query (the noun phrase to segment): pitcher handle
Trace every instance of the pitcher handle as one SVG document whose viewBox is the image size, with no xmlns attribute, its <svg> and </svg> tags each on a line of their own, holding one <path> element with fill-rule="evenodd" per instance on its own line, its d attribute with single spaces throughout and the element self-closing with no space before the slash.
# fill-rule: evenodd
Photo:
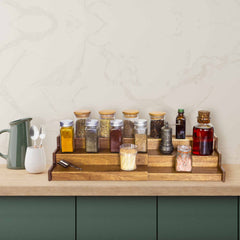
<svg viewBox="0 0 240 240">
<path fill-rule="evenodd" d="M 9 133 L 10 131 L 10 129 L 3 129 L 5 130 L 1 130 L 0 133 L 1 134 L 7 132 Z M 3 159 L 7 159 L 8 155 L 2 154 L 0 151 L 0 157 L 5 158 Z"/>
</svg>

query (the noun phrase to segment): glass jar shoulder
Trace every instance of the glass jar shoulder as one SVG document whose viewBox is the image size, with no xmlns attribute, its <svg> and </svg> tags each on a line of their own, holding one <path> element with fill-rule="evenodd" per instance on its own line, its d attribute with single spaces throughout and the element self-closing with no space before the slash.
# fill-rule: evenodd
<svg viewBox="0 0 240 240">
<path fill-rule="evenodd" d="M 199 123 L 193 127 L 196 129 L 205 130 L 207 130 L 214 129 L 213 125 L 211 123 L 207 123 L 203 124 L 204 123 Z"/>
</svg>

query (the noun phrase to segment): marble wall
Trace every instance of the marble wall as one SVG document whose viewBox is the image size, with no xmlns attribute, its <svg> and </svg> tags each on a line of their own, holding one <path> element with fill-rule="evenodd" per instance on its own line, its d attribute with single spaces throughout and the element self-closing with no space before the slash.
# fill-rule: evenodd
<svg viewBox="0 0 240 240">
<path fill-rule="evenodd" d="M 141 117 L 148 117 L 148 112 L 154 110 L 166 111 L 169 122 L 174 124 L 177 108 L 184 107 L 188 121 L 187 132 L 191 134 L 192 126 L 196 121 L 197 109 L 209 109 L 212 114 L 212 122 L 219 137 L 224 163 L 240 163 L 240 137 L 240 113 L 238 107 L 240 96 L 240 0 L 90 0 L 0 0 L 0 7 L 0 128 L 6 128 L 11 120 L 29 116 L 33 118 L 33 123 L 39 126 L 44 125 L 47 130 L 47 138 L 45 144 L 48 160 L 51 161 L 51 154 L 56 147 L 55 139 L 59 130 L 59 120 L 72 117 L 72 112 L 77 109 L 88 108 L 93 111 L 92 117 L 98 117 L 97 110 L 107 108 L 116 109 L 120 118 L 122 109 L 135 108 L 141 110 Z M 3 153 L 7 151 L 7 133 L 0 136 L 0 148 Z"/>
</svg>

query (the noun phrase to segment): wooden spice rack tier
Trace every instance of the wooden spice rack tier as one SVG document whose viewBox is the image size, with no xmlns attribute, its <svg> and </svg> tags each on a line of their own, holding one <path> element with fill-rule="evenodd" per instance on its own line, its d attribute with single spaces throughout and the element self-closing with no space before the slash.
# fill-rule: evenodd
<svg viewBox="0 0 240 240">
<path fill-rule="evenodd" d="M 122 171 L 120 168 L 120 158 L 118 153 L 111 153 L 109 150 L 109 139 L 105 138 L 99 138 L 99 146 L 101 146 L 101 150 L 97 153 L 85 153 L 85 143 L 84 139 L 74 139 L 75 149 L 74 153 L 62 153 L 60 149 L 60 139 L 58 136 L 57 141 L 57 148 L 53 155 L 53 164 L 49 171 L 49 180 L 62 181 L 62 180 L 97 181 L 109 181 L 107 180 L 116 181 L 153 181 L 158 180 L 170 181 L 225 181 L 225 172 L 221 165 L 221 155 L 218 151 L 218 140 L 215 136 L 214 143 L 214 151 L 212 155 L 208 156 L 201 156 L 193 155 L 193 169 L 191 173 L 182 173 L 176 172 L 174 166 L 175 166 L 176 150 L 170 155 L 162 155 L 159 150 L 160 139 L 148 138 L 148 153 L 138 153 L 137 158 L 137 169 L 134 171 Z M 192 145 L 192 137 L 190 135 L 185 139 L 180 140 L 173 137 L 173 144 L 176 149 L 177 145 Z M 82 171 L 76 170 L 73 168 L 63 168 L 56 163 L 61 160 L 66 160 L 83 169 Z M 127 138 L 122 141 L 125 143 L 134 143 L 134 139 Z"/>
</svg>

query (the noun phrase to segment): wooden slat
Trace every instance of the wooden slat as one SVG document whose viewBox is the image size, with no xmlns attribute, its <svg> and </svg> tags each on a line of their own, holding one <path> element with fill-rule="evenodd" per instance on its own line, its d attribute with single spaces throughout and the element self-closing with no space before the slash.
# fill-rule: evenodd
<svg viewBox="0 0 240 240">
<path fill-rule="evenodd" d="M 159 150 L 149 150 L 148 153 L 149 154 L 148 159 L 148 163 L 149 167 L 171 167 L 175 166 L 176 153 L 175 151 L 170 155 L 162 155 Z M 218 155 L 216 151 L 214 151 L 212 155 L 208 156 L 202 156 L 192 155 L 193 167 L 217 167 L 218 165 Z"/>
<path fill-rule="evenodd" d="M 195 167 L 191 173 L 182 173 L 176 172 L 174 168 L 167 168 L 169 167 L 163 168 L 158 168 L 154 167 L 156 168 L 149 168 L 148 171 L 148 180 L 155 181 L 221 181 L 222 179 L 222 173 L 220 169 L 218 168 L 197 168 Z"/>
<path fill-rule="evenodd" d="M 144 181 L 148 180 L 148 176 L 147 167 L 143 167 L 143 166 L 137 168 L 137 170 L 133 171 L 121 171 L 120 167 L 115 165 L 111 166 L 112 165 L 104 166 L 93 166 L 89 165 L 87 166 L 82 166 L 83 170 L 82 171 L 78 171 L 71 168 L 66 169 L 59 166 L 56 166 L 56 167 L 52 173 L 52 180 L 59 181 L 67 180 L 74 181 L 78 180 L 85 181 Z"/>
<path fill-rule="evenodd" d="M 111 153 L 107 150 L 102 150 L 98 153 L 87 153 L 83 150 L 81 150 L 74 153 L 61 153 L 61 151 L 59 151 L 56 155 L 56 161 L 58 162 L 61 160 L 66 160 L 74 164 L 79 165 L 120 165 L 120 158 L 118 153 Z M 140 153 L 138 154 L 137 155 L 137 165 L 147 165 L 148 163 L 148 154 L 144 153 Z"/>
</svg>

